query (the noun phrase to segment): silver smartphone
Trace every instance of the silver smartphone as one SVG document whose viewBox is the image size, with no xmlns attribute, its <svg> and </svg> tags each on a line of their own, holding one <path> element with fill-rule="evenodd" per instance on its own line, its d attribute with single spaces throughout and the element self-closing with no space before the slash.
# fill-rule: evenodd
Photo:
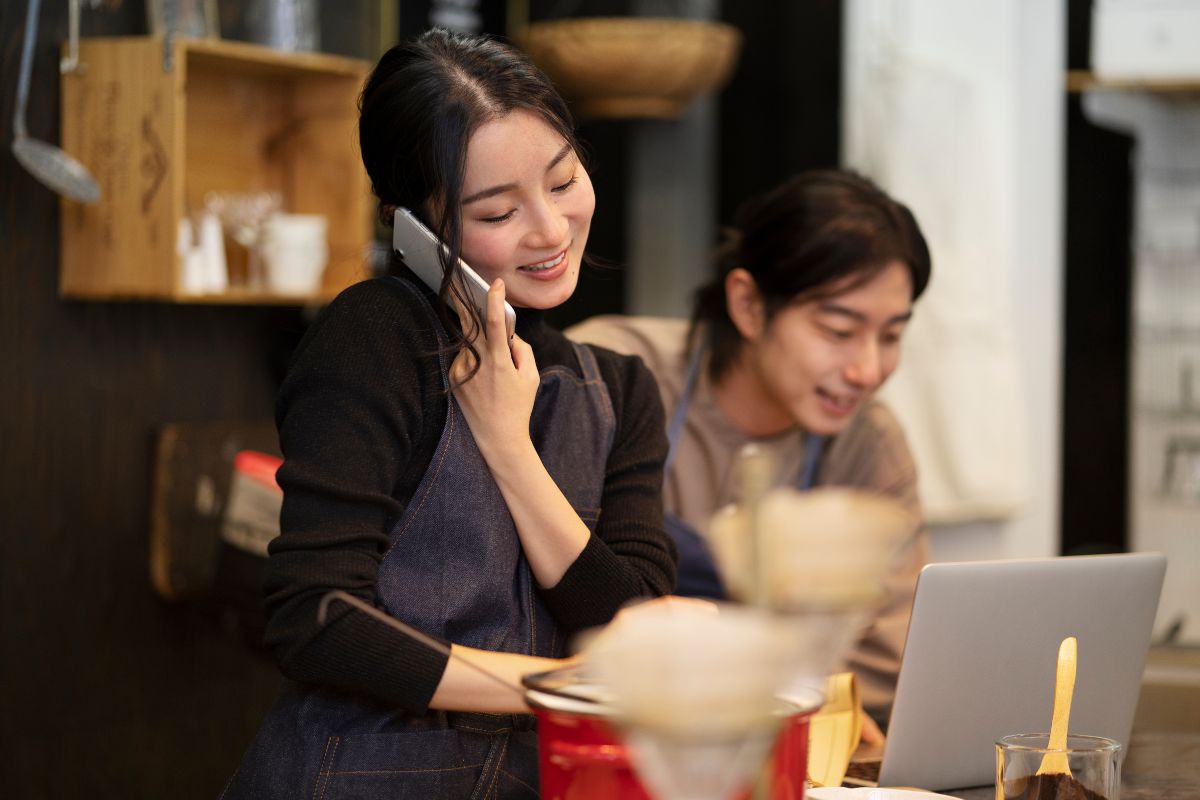
<svg viewBox="0 0 1200 800">
<path fill-rule="evenodd" d="M 442 254 L 449 249 L 409 209 L 401 207 L 394 212 L 393 247 L 412 271 L 416 274 L 435 292 L 439 290 L 443 279 Z M 487 319 L 487 297 L 489 285 L 460 258 L 459 265 L 463 281 L 462 286 L 483 320 Z M 506 300 L 504 304 L 505 323 L 508 340 L 512 340 L 515 324 L 515 311 Z"/>
</svg>

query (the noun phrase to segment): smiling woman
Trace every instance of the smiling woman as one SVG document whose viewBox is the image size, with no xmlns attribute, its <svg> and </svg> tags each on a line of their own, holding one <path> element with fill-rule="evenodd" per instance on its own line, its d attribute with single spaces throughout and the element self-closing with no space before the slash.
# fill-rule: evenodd
<svg viewBox="0 0 1200 800">
<path fill-rule="evenodd" d="M 541 309 L 557 307 L 571 296 L 576 286 L 596 200 L 590 179 L 572 146 L 537 116 L 520 110 L 483 124 L 470 139 L 464 183 L 464 260 L 491 283 L 502 278 L 508 299 L 514 306 Z"/>
<path fill-rule="evenodd" d="M 225 793 L 228 798 L 356 797 L 368 798 L 537 797 L 536 732 L 518 687 L 522 675 L 560 665 L 572 633 L 608 622 L 629 600 L 669 593 L 674 581 L 674 554 L 662 522 L 663 415 L 652 376 L 636 358 L 573 344 L 544 323 L 543 314 L 574 292 L 596 202 L 566 107 L 546 78 L 518 52 L 494 40 L 433 30 L 384 54 L 362 90 L 360 150 L 386 222 L 400 206 L 411 210 L 444 241 L 443 279 L 435 294 L 396 257 L 391 276 L 353 285 L 323 311 L 298 348 L 278 399 L 277 422 L 284 461 L 277 478 L 284 493 L 280 535 L 271 545 L 267 579 L 268 641 L 289 680 Z M 317 622 L 322 599 L 339 590 L 449 647 L 432 648 L 351 604 L 330 602 L 326 621 Z M 491 284 L 483 315 L 459 293 L 460 257 Z M 509 345 L 503 309 L 506 298 L 517 309 L 515 333 Z"/>
</svg>

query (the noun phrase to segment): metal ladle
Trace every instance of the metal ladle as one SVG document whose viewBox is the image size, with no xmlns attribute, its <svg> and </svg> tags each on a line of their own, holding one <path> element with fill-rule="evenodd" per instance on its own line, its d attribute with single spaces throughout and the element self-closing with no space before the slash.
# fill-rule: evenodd
<svg viewBox="0 0 1200 800">
<path fill-rule="evenodd" d="M 29 0 L 19 78 L 17 105 L 13 123 L 14 137 L 11 149 L 18 162 L 38 180 L 56 192 L 83 203 L 94 203 L 100 199 L 100 188 L 93 176 L 81 163 L 58 147 L 29 137 L 26 129 L 25 116 L 31 80 L 33 48 L 36 36 L 40 0 Z"/>
</svg>

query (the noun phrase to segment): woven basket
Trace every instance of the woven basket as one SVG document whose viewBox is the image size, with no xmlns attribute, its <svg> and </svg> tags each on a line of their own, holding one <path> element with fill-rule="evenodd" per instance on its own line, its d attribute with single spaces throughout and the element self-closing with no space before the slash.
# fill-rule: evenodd
<svg viewBox="0 0 1200 800">
<path fill-rule="evenodd" d="M 670 18 L 638 17 L 616 17 L 608 18 L 585 18 L 533 23 L 515 41 L 542 68 L 571 103 L 580 118 L 678 118 L 696 97 L 717 90 L 729 80 L 741 46 L 742 36 L 736 28 L 725 23 Z"/>
</svg>

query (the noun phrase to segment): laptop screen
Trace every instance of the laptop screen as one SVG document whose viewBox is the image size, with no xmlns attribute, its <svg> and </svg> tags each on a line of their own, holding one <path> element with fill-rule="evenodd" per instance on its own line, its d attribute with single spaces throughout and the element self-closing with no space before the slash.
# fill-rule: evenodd
<svg viewBox="0 0 1200 800">
<path fill-rule="evenodd" d="M 1007 734 L 1049 731 L 1059 643 L 1069 635 L 1078 639 L 1078 660 L 1069 731 L 1112 738 L 1127 745 L 1139 694 L 1142 674 L 1166 566 L 1162 554 L 1133 554 L 930 564 L 919 577 L 879 778 L 880 786 L 917 786 L 936 791 L 987 785 L 994 781 L 996 740 Z"/>
</svg>

